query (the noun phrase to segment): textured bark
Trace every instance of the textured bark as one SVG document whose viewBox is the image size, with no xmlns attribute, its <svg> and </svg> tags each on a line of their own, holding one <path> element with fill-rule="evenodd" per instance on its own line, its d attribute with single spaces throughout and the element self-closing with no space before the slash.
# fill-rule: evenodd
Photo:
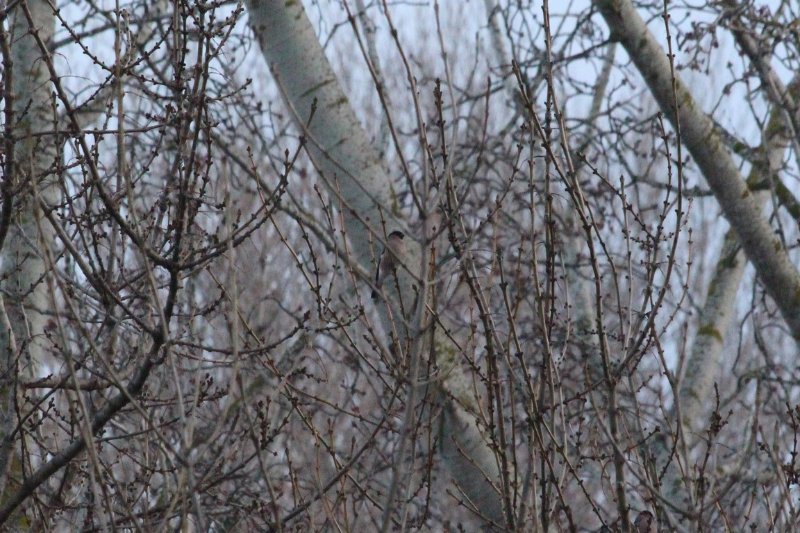
<svg viewBox="0 0 800 533">
<path fill-rule="evenodd" d="M 369 233 L 383 237 L 380 206 L 391 206 L 391 194 L 389 178 L 382 169 L 376 150 L 371 146 L 325 56 L 301 3 L 276 0 L 248 0 L 247 5 L 251 25 L 270 69 L 297 124 L 307 138 L 310 155 L 342 212 L 353 258 L 366 269 L 372 269 Z M 497 479 L 498 471 L 497 463 L 481 434 L 462 409 L 448 394 L 437 394 L 449 416 L 442 416 L 442 458 L 459 488 L 479 513 L 488 520 L 502 525 L 503 515 L 499 494 L 492 481 Z M 393 320 L 384 312 L 384 325 L 388 332 L 393 327 L 405 330 L 399 332 L 401 338 L 420 339 L 407 327 L 408 321 Z M 410 243 L 405 265 L 413 274 L 419 271 L 419 248 Z M 411 276 L 401 274 L 399 281 L 401 295 L 414 295 Z M 404 226 L 384 208 L 383 217 L 387 219 L 387 233 Z M 409 316 L 412 296 L 404 303 L 405 313 L 393 302 L 392 317 Z"/>
<path fill-rule="evenodd" d="M 390 188 L 375 151 L 350 106 L 349 102 L 329 64 L 300 2 L 264 1 L 252 0 L 247 3 L 250 22 L 266 59 L 270 70 L 280 88 L 297 124 L 304 130 L 311 155 L 331 191 L 338 191 L 349 239 L 356 258 L 362 261 L 370 256 L 368 233 L 383 235 L 380 223 L 379 205 L 389 199 Z M 401 225 L 391 219 L 387 224 Z M 316 109 L 311 113 L 316 101 Z"/>
<path fill-rule="evenodd" d="M 4 270 L 8 276 L 4 287 L 9 296 L 7 303 L 13 310 L 9 313 L 18 344 L 27 346 L 27 354 L 36 362 L 42 353 L 42 331 L 49 300 L 44 281 L 46 266 L 40 245 L 51 245 L 52 233 L 40 235 L 37 225 L 37 212 L 33 198 L 35 191 L 51 204 L 57 197 L 56 183 L 52 174 L 58 163 L 56 144 L 52 136 L 34 136 L 39 132 L 51 129 L 53 122 L 53 110 L 50 100 L 51 89 L 49 72 L 31 32 L 36 31 L 44 42 L 51 40 L 54 30 L 54 13 L 49 4 L 43 0 L 27 2 L 35 27 L 31 29 L 21 7 L 14 9 L 12 33 L 12 50 L 14 65 L 13 91 L 15 96 L 14 105 L 14 117 L 17 122 L 18 141 L 15 147 L 15 175 L 11 177 L 18 193 L 14 218 L 6 248 L 3 252 Z"/>
<path fill-rule="evenodd" d="M 499 6 L 497 0 L 484 0 L 484 8 L 486 12 L 488 24 L 488 30 L 493 51 L 494 60 L 496 63 L 493 68 L 502 76 L 504 87 L 508 101 L 514 104 L 518 103 L 518 87 L 510 67 L 512 58 L 505 41 L 505 36 L 501 27 L 501 20 L 502 14 Z"/>
<path fill-rule="evenodd" d="M 48 269 L 41 247 L 51 246 L 53 236 L 48 224 L 37 224 L 39 215 L 35 196 L 42 198 L 49 204 L 54 204 L 59 194 L 54 169 L 58 167 L 58 153 L 54 136 L 37 136 L 41 131 L 52 130 L 53 110 L 50 100 L 51 88 L 49 71 L 32 32 L 36 32 L 45 43 L 52 39 L 55 19 L 52 7 L 44 0 L 31 0 L 26 3 L 33 22 L 31 26 L 21 4 L 17 4 L 12 15 L 11 37 L 13 109 L 16 138 L 12 174 L 4 179 L 10 179 L 14 193 L 14 209 L 8 235 L 2 253 L 3 287 L 8 323 L 16 343 L 7 341 L 0 342 L 0 377 L 0 393 L 3 397 L 2 428 L 3 437 L 8 436 L 13 420 L 12 405 L 15 377 L 21 365 L 35 365 L 43 360 L 45 349 L 44 327 L 52 307 L 52 299 L 45 281 Z M 0 454 L 0 472 L 5 472 L 8 467 L 12 451 L 10 444 L 5 443 Z"/>
<path fill-rule="evenodd" d="M 711 120 L 701 109 L 677 74 L 673 83 L 669 60 L 629 0 L 595 0 L 594 4 L 607 22 L 612 35 L 621 42 L 643 77 L 656 101 L 674 126 L 680 124 L 681 140 L 691 153 L 720 205 L 724 215 L 735 232 L 748 258 L 753 264 L 762 283 L 779 308 L 796 341 L 800 342 L 800 276 L 767 221 L 761 215 L 761 205 L 749 189 Z"/>
<path fill-rule="evenodd" d="M 746 264 L 746 260 L 733 230 L 726 233 L 720 256 L 710 283 L 705 303 L 700 315 L 700 326 L 687 363 L 686 372 L 680 391 L 682 416 L 687 429 L 697 430 L 703 414 L 710 402 L 714 380 L 718 376 L 722 358 L 722 349 L 734 315 L 734 304 Z M 791 138 L 791 126 L 784 108 L 775 105 L 763 136 L 762 147 L 763 160 L 753 165 L 747 180 L 750 187 L 757 190 L 753 194 L 762 206 L 769 197 L 768 182 L 778 175 Z M 792 93 L 800 90 L 800 77 L 796 77 L 791 86 Z"/>
<path fill-rule="evenodd" d="M 376 37 L 377 29 L 374 22 L 367 13 L 367 7 L 364 0 L 356 0 L 355 4 L 358 11 L 358 16 L 369 61 L 375 78 L 377 82 L 377 89 L 381 92 L 382 98 L 388 105 L 391 104 L 391 93 L 387 90 L 380 59 Z M 378 153 L 382 156 L 387 153 L 391 148 L 391 134 L 389 120 L 385 114 L 381 114 L 378 134 L 375 141 Z"/>
<path fill-rule="evenodd" d="M 795 91 L 788 91 L 770 64 L 769 55 L 764 53 L 756 39 L 751 35 L 738 19 L 737 12 L 742 7 L 737 0 L 724 0 L 724 5 L 728 7 L 727 14 L 733 17 L 734 22 L 731 26 L 731 30 L 741 50 L 746 54 L 752 65 L 757 71 L 768 96 L 772 103 L 785 113 L 784 118 L 787 122 L 786 126 L 790 132 L 790 136 L 796 143 L 800 143 L 800 117 L 797 106 L 798 96 Z M 795 149 L 800 145 L 796 144 Z"/>
<path fill-rule="evenodd" d="M 495 458 L 487 446 L 483 438 L 475 427 L 473 419 L 451 402 L 443 410 L 443 425 L 445 429 L 441 442 L 441 454 L 443 460 L 453 474 L 458 491 L 464 498 L 467 508 L 479 515 L 493 526 L 502 528 L 504 523 L 502 502 L 498 490 L 494 485 L 497 481 L 499 474 Z"/>
<path fill-rule="evenodd" d="M 735 314 L 735 302 L 747 262 L 735 232 L 730 228 L 726 233 L 720 255 L 709 285 L 707 294 L 699 319 L 699 329 L 686 364 L 684 375 L 678 394 L 683 436 L 691 450 L 698 435 L 704 435 L 708 425 L 708 411 L 713 402 L 713 386 L 719 376 L 724 359 L 723 348 Z M 762 146 L 763 160 L 752 167 L 747 183 L 755 190 L 754 195 L 762 206 L 767 201 L 769 193 L 765 188 L 767 182 L 775 176 L 780 168 L 789 143 L 786 115 L 782 108 L 775 107 L 763 135 Z M 674 468 L 668 471 L 664 484 L 663 494 L 670 501 L 679 501 L 685 489 Z M 656 447 L 657 462 L 664 465 L 670 452 L 664 441 L 659 441 L 661 445 Z M 792 87 L 798 88 L 795 82 Z"/>
</svg>

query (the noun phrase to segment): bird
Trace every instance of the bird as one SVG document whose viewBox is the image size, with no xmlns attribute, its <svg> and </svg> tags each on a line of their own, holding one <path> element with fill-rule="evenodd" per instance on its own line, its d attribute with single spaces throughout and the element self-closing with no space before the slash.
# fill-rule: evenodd
<svg viewBox="0 0 800 533">
<path fill-rule="evenodd" d="M 648 510 L 644 510 L 639 513 L 634 522 L 634 531 L 637 533 L 656 533 L 657 529 L 657 526 L 654 515 Z"/>
<path fill-rule="evenodd" d="M 377 298 L 377 292 L 382 288 L 384 280 L 390 275 L 395 274 L 397 262 L 402 260 L 406 251 L 405 240 L 405 235 L 402 231 L 396 230 L 389 234 L 386 241 L 387 245 L 384 249 L 378 262 L 375 277 L 375 283 L 376 289 L 372 291 L 371 296 L 373 300 Z"/>
</svg>

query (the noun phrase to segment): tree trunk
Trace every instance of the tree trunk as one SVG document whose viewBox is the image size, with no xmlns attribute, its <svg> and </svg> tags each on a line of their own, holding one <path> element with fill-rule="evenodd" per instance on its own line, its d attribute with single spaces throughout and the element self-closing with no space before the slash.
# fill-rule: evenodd
<svg viewBox="0 0 800 533">
<path fill-rule="evenodd" d="M 749 189 L 711 120 L 701 109 L 677 74 L 673 75 L 669 60 L 630 1 L 626 0 L 595 0 L 594 4 L 599 10 L 609 26 L 612 36 L 621 42 L 648 85 L 653 96 L 674 127 L 679 128 L 681 139 L 692 155 L 719 203 L 726 218 L 737 235 L 744 251 L 753 265 L 766 290 L 776 303 L 796 341 L 800 343 L 800 276 L 768 223 L 761 214 L 761 205 Z"/>
<path fill-rule="evenodd" d="M 2 419 L 3 446 L 0 450 L 0 472 L 6 473 L 11 461 L 12 445 L 5 439 L 14 425 L 12 409 L 16 377 L 20 369 L 29 369 L 42 362 L 46 349 L 45 328 L 48 316 L 54 312 L 52 295 L 47 289 L 48 264 L 43 250 L 53 242 L 53 234 L 45 220 L 43 224 L 35 198 L 41 198 L 52 206 L 58 199 L 59 155 L 54 135 L 37 135 L 54 127 L 54 107 L 50 100 L 51 88 L 49 71 L 33 33 L 46 43 L 52 40 L 55 18 L 53 8 L 46 0 L 31 0 L 16 5 L 13 11 L 10 40 L 11 46 L 11 84 L 14 97 L 11 102 L 14 124 L 7 123 L 5 128 L 13 128 L 16 141 L 6 168 L 13 196 L 13 210 L 7 237 L 2 250 L 3 292 L 6 296 L 5 311 L 10 331 L 4 331 L 6 338 L 0 344 Z"/>
<path fill-rule="evenodd" d="M 251 25 L 273 76 L 298 127 L 306 138 L 309 152 L 313 160 L 343 216 L 351 257 L 364 268 L 371 269 L 370 233 L 382 239 L 392 230 L 404 227 L 384 206 L 392 205 L 390 182 L 382 168 L 376 151 L 370 144 L 327 60 L 301 3 L 276 0 L 248 0 L 247 5 Z M 445 405 L 446 416 L 442 417 L 442 458 L 456 483 L 478 513 L 490 522 L 504 524 L 500 492 L 494 487 L 499 471 L 493 454 L 475 425 L 449 393 L 436 394 Z M 411 301 L 415 292 L 424 290 L 411 277 L 425 278 L 420 264 L 425 263 L 418 246 L 410 242 L 405 264 L 411 275 L 399 275 L 400 295 L 413 295 L 404 302 L 405 313 L 398 304 L 397 292 L 389 286 L 391 306 L 379 306 L 379 310 L 391 307 L 391 312 L 382 314 L 385 330 L 399 329 L 401 339 L 419 340 L 419 325 L 409 327 Z M 386 222 L 385 232 L 381 222 L 384 218 Z M 419 347 L 417 353 L 428 353 Z"/>
</svg>

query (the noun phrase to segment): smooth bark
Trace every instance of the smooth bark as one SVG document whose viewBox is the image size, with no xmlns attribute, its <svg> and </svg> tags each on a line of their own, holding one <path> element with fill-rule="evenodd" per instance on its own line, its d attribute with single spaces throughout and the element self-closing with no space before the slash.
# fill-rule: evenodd
<svg viewBox="0 0 800 533">
<path fill-rule="evenodd" d="M 720 205 L 724 215 L 735 232 L 747 256 L 754 266 L 765 289 L 777 305 L 795 340 L 800 342 L 800 275 L 771 227 L 761 214 L 761 205 L 749 189 L 736 164 L 711 120 L 702 110 L 678 75 L 673 76 L 669 59 L 650 31 L 630 0 L 595 0 L 594 3 L 606 21 L 613 37 L 620 41 L 645 80 L 654 98 L 673 126 L 679 126 L 681 141 L 689 150 Z"/>
<path fill-rule="evenodd" d="M 286 2 L 278 0 L 248 0 L 247 5 L 251 26 L 273 76 L 298 127 L 306 138 L 309 152 L 343 216 L 351 256 L 366 269 L 373 269 L 370 242 L 405 225 L 382 207 L 392 205 L 390 182 L 381 165 L 377 152 L 370 143 L 329 63 L 300 2 Z M 496 460 L 474 423 L 447 391 L 434 394 L 450 415 L 442 417 L 441 456 L 454 481 L 479 514 L 489 521 L 500 524 L 504 521 L 500 496 L 494 484 L 499 472 Z M 402 306 L 396 292 L 391 286 L 384 288 L 390 291 L 390 306 L 379 305 L 386 331 L 398 330 L 402 346 L 408 338 L 413 344 L 420 340 L 409 323 L 415 292 L 422 289 L 412 281 L 420 271 L 420 248 L 409 243 L 409 249 L 399 282 Z M 382 226 L 382 220 L 386 220 L 386 232 Z"/>
<path fill-rule="evenodd" d="M 703 416 L 712 398 L 713 384 L 718 377 L 723 357 L 722 350 L 735 314 L 735 302 L 747 262 L 735 233 L 730 228 L 726 233 L 720 255 L 709 285 L 705 303 L 700 313 L 698 332 L 687 362 L 685 376 L 681 383 L 679 395 L 681 404 L 681 414 L 686 428 L 695 431 L 706 422 Z M 750 171 L 747 182 L 754 190 L 754 196 L 763 207 L 769 196 L 769 180 L 777 178 L 790 141 L 790 128 L 783 109 L 776 107 L 772 112 L 762 142 L 763 161 L 757 162 Z M 795 90 L 800 88 L 799 77 L 792 85 Z"/>
</svg>

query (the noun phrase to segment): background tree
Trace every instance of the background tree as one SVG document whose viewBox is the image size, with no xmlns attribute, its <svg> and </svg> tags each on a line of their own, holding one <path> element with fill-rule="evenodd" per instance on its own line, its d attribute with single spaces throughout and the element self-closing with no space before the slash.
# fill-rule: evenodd
<svg viewBox="0 0 800 533">
<path fill-rule="evenodd" d="M 797 521 L 797 377 L 794 362 L 800 330 L 797 261 L 799 126 L 800 12 L 790 3 L 653 3 L 622 1 L 565 6 L 541 2 L 394 4 L 386 2 L 66 2 L 31 0 L 2 3 L 3 109 L 0 341 L 2 421 L 0 521 L 9 529 L 366 530 L 634 530 L 652 515 L 661 528 L 680 531 L 759 528 L 788 529 Z M 390 231 L 403 230 L 407 249 L 380 289 L 372 277 Z"/>
</svg>

